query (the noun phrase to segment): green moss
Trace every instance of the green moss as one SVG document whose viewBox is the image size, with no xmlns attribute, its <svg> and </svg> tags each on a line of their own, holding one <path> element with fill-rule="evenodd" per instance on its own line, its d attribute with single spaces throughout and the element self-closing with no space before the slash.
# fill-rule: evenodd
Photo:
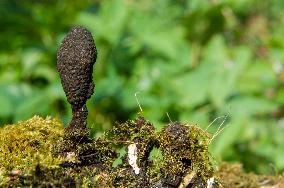
<svg viewBox="0 0 284 188">
<path fill-rule="evenodd" d="M 213 166 L 210 161 L 208 149 L 210 135 L 205 131 L 196 126 L 183 124 L 178 122 L 174 122 L 165 127 L 159 134 L 159 139 L 158 144 L 163 156 L 163 160 L 159 160 L 153 163 L 152 168 L 148 169 L 150 174 L 159 177 L 152 177 L 152 179 L 158 179 L 162 178 L 170 184 L 178 185 L 181 181 L 184 176 L 189 173 L 193 173 L 197 174 L 199 181 L 205 182 L 214 175 L 214 171 Z"/>
<path fill-rule="evenodd" d="M 53 157 L 50 152 L 54 143 L 56 143 L 59 138 L 63 136 L 63 127 L 59 120 L 55 119 L 48 118 L 44 119 L 37 116 L 35 116 L 28 121 L 20 122 L 14 125 L 8 125 L 3 128 L 0 128 L 0 161 L 1 167 L 7 170 L 22 170 L 35 167 L 39 162 L 44 165 L 52 166 L 57 164 L 61 161 Z"/>
<path fill-rule="evenodd" d="M 59 138 L 63 136 L 63 127 L 61 123 L 58 119 L 53 119 L 49 117 L 45 119 L 41 118 L 35 115 L 34 117 L 26 121 L 20 122 L 14 125 L 8 125 L 0 129 L 0 168 L 2 176 L 0 182 L 4 182 L 8 178 L 3 179 L 4 174 L 10 171 L 19 171 L 23 174 L 27 173 L 33 169 L 39 164 L 51 167 L 56 166 L 62 162 L 59 158 L 52 156 L 51 151 L 53 144 L 57 142 Z"/>
<path fill-rule="evenodd" d="M 127 154 L 124 158 L 124 163 L 114 170 L 112 170 L 111 175 L 107 181 L 111 182 L 116 186 L 126 185 L 126 179 L 129 187 L 134 187 L 144 182 L 145 186 L 161 184 L 164 186 L 178 186 L 186 174 L 193 172 L 196 174 L 196 179 L 201 182 L 204 183 L 213 176 L 214 172 L 213 166 L 210 161 L 208 149 L 209 141 L 211 137 L 209 134 L 196 126 L 183 124 L 176 122 L 168 125 L 160 132 L 156 132 L 153 125 L 140 116 L 135 121 L 131 120 L 119 125 L 120 124 L 115 125 L 114 128 L 105 133 L 104 139 L 113 144 L 118 144 L 125 147 L 132 143 L 136 143 L 138 159 L 137 163 L 142 172 L 138 175 L 134 175 L 132 167 L 127 163 Z M 154 159 L 149 156 L 154 147 L 157 153 L 158 152 L 160 157 Z"/>
<path fill-rule="evenodd" d="M 214 171 L 209 159 L 208 145 L 210 137 L 206 132 L 195 126 L 182 124 L 177 122 L 168 124 L 161 132 L 156 132 L 154 126 L 140 115 L 137 119 L 128 121 L 124 123 L 115 125 L 101 137 L 96 139 L 92 139 L 88 137 L 89 133 L 87 129 L 78 129 L 63 133 L 62 125 L 55 119 L 44 119 L 35 117 L 28 121 L 19 123 L 13 126 L 7 126 L 1 130 L 1 134 L 7 137 L 1 137 L 1 142 L 4 146 L 3 149 L 7 152 L 0 158 L 4 162 L 1 167 L 4 171 L 17 170 L 23 170 L 20 176 L 9 182 L 14 186 L 77 186 L 94 187 L 98 186 L 111 187 L 176 187 L 180 185 L 185 176 L 191 173 L 196 174 L 195 179 L 202 183 L 194 187 L 197 187 L 205 183 L 209 178 L 213 176 Z M 129 162 L 129 146 L 135 144 L 137 157 L 136 163 L 139 168 L 139 173 L 135 173 L 134 168 Z M 121 148 L 125 148 L 125 154 L 119 156 L 117 152 Z M 113 163 L 119 158 L 122 162 L 114 167 Z"/>
<path fill-rule="evenodd" d="M 220 169 L 216 172 L 216 176 L 218 176 L 223 187 L 245 188 L 257 188 L 261 187 L 272 188 L 280 188 L 284 187 L 284 174 L 277 176 L 271 176 L 257 175 L 253 173 L 248 173 L 244 172 L 241 164 L 236 164 L 222 163 L 219 168 Z"/>
</svg>

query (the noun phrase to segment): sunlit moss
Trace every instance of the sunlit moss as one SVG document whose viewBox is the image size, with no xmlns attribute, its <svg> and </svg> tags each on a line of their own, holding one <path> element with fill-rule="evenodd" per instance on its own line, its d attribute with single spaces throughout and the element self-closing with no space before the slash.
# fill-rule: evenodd
<svg viewBox="0 0 284 188">
<path fill-rule="evenodd" d="M 59 158 L 52 156 L 51 151 L 53 144 L 56 143 L 59 138 L 63 136 L 64 130 L 62 124 L 59 120 L 48 117 L 45 119 L 36 116 L 26 121 L 18 122 L 17 124 L 4 126 L 3 128 L 0 128 L 0 168 L 3 173 L 9 171 L 15 170 L 19 170 L 23 173 L 28 172 L 33 169 L 39 164 L 44 165 L 51 167 L 56 166 L 62 161 Z"/>
<path fill-rule="evenodd" d="M 253 173 L 245 173 L 241 164 L 236 164 L 222 163 L 219 168 L 215 175 L 220 177 L 220 181 L 223 187 L 245 188 L 256 188 L 260 187 L 273 188 L 280 188 L 284 187 L 284 174 L 277 176 L 257 175 Z"/>
</svg>

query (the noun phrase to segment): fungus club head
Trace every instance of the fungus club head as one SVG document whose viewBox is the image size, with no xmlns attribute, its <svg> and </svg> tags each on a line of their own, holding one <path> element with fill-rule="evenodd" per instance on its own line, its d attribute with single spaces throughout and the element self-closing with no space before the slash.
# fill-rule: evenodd
<svg viewBox="0 0 284 188">
<path fill-rule="evenodd" d="M 61 82 L 69 103 L 72 105 L 72 108 L 76 107 L 80 108 L 86 103 L 87 99 L 91 97 L 94 89 L 94 84 L 92 78 L 93 66 L 96 60 L 97 52 L 95 44 L 93 38 L 91 34 L 88 30 L 83 27 L 73 27 L 64 39 L 57 54 L 57 69 L 60 74 Z"/>
</svg>

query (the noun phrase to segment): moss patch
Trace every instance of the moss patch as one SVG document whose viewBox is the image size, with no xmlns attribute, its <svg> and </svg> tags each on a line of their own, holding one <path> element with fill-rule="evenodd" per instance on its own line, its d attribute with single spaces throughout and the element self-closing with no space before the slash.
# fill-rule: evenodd
<svg viewBox="0 0 284 188">
<path fill-rule="evenodd" d="M 211 136 L 197 126 L 184 124 L 177 122 L 168 124 L 160 132 L 156 131 L 151 123 L 140 116 L 136 119 L 120 124 L 115 124 L 113 128 L 106 132 L 100 138 L 94 139 L 89 138 L 86 129 L 79 130 L 64 134 L 63 126 L 58 120 L 49 118 L 44 119 L 36 116 L 27 121 L 7 126 L 0 129 L 0 186 L 23 187 L 144 187 L 155 187 L 159 188 L 168 187 L 188 188 L 199 187 L 209 187 L 209 183 L 212 188 L 221 187 L 243 188 L 258 187 L 283 187 L 283 176 L 275 177 L 257 175 L 243 172 L 241 166 L 224 164 L 216 171 L 209 158 L 208 146 Z"/>
<path fill-rule="evenodd" d="M 49 117 L 45 119 L 41 118 L 37 116 L 35 116 L 27 121 L 20 122 L 14 125 L 8 125 L 0 129 L 0 186 L 2 182 L 6 182 L 9 178 L 4 178 L 3 174 L 9 172 L 23 174 L 29 173 L 33 169 L 40 163 L 40 164 L 51 167 L 56 166 L 62 162 L 58 157 L 54 157 L 51 152 L 53 145 L 57 142 L 59 138 L 63 136 L 64 129 L 61 123 L 58 119 L 54 119 Z"/>
<path fill-rule="evenodd" d="M 87 129 L 78 129 L 74 132 L 63 133 L 62 125 L 56 120 L 50 118 L 46 119 L 35 117 L 28 121 L 19 123 L 13 126 L 6 126 L 0 133 L 6 135 L 6 139 L 2 137 L 3 149 L 5 153 L 1 159 L 4 163 L 1 167 L 3 171 L 9 179 L 8 184 L 18 186 L 94 186 L 102 185 L 114 187 L 177 187 L 185 181 L 184 177 L 189 174 L 195 174 L 186 184 L 195 187 L 205 185 L 208 179 L 213 176 L 214 171 L 209 159 L 208 146 L 210 136 L 206 132 L 195 126 L 178 123 L 171 123 L 164 128 L 161 132 L 156 132 L 154 126 L 140 115 L 136 120 L 130 120 L 121 124 L 116 124 L 100 138 L 94 139 L 89 139 Z M 13 175 L 11 180 L 11 170 L 23 170 L 21 173 Z M 125 154 L 119 156 L 118 151 Z M 121 162 L 114 165 L 119 159 Z M 158 157 L 152 153 L 158 154 Z M 122 149 L 126 149 L 123 153 Z M 25 143 L 24 145 L 18 144 Z"/>
<path fill-rule="evenodd" d="M 219 169 L 216 173 L 216 175 L 220 177 L 222 186 L 224 187 L 241 188 L 280 188 L 284 187 L 284 174 L 277 176 L 268 176 L 258 175 L 251 173 L 247 173 L 243 171 L 242 166 L 241 164 L 234 164 L 224 163 L 220 165 Z"/>
</svg>

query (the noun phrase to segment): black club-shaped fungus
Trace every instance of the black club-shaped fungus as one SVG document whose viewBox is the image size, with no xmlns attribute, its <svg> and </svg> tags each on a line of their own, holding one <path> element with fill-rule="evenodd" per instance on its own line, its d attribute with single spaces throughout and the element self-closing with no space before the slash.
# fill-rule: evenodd
<svg viewBox="0 0 284 188">
<path fill-rule="evenodd" d="M 60 75 L 62 85 L 68 101 L 72 107 L 72 112 L 73 116 L 68 128 L 78 127 L 82 128 L 86 127 L 86 120 L 88 112 L 86 106 L 86 101 L 90 98 L 94 91 L 94 84 L 92 78 L 93 66 L 96 60 L 97 56 L 97 52 L 95 44 L 92 35 L 86 28 L 82 27 L 73 27 L 64 39 L 57 54 L 57 69 Z"/>
</svg>

